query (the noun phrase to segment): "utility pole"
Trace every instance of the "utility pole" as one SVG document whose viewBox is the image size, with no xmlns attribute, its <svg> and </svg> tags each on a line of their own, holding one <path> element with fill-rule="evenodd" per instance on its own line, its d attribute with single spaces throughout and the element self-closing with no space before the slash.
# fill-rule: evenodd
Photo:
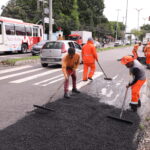
<svg viewBox="0 0 150 150">
<path fill-rule="evenodd" d="M 143 17 L 144 23 L 145 26 L 145 21 L 149 18 L 146 17 L 144 19 Z"/>
<path fill-rule="evenodd" d="M 44 12 L 45 6 L 44 8 L 45 4 L 44 6 L 45 2 L 45 0 L 41 1 L 43 2 L 42 5 L 43 3 L 42 7 L 43 5 L 42 11 L 43 11 L 42 15 L 43 25 L 43 32 L 45 35 L 45 21 L 44 20 L 45 16 Z"/>
<path fill-rule="evenodd" d="M 53 25 L 52 20 L 52 0 L 49 0 L 49 39 L 51 42 L 52 39 L 53 27 L 52 23 Z"/>
<path fill-rule="evenodd" d="M 140 12 L 142 9 L 143 8 L 139 9 L 136 8 L 136 9 L 138 13 L 138 19 L 137 26 L 137 30 L 139 30 L 139 20 Z"/>
<path fill-rule="evenodd" d="M 126 5 L 126 10 L 125 23 L 125 33 L 123 34 L 126 34 L 127 27 L 127 23 L 128 11 L 128 0 L 127 0 Z"/>
<path fill-rule="evenodd" d="M 116 34 L 115 41 L 117 41 L 117 38 L 118 34 L 117 36 L 118 32 L 118 25 L 119 13 L 120 9 L 117 9 L 118 13 L 117 12 L 117 17 L 116 30 Z"/>
</svg>

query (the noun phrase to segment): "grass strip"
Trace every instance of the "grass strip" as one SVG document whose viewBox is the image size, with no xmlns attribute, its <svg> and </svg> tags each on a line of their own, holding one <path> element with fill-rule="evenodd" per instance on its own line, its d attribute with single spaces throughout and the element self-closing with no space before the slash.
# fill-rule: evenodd
<svg viewBox="0 0 150 150">
<path fill-rule="evenodd" d="M 1 64 L 6 65 L 14 66 L 15 65 L 17 61 L 21 61 L 30 60 L 35 60 L 39 59 L 39 56 L 31 56 L 29 57 L 18 58 L 10 59 L 3 60 L 2 59 Z"/>
<path fill-rule="evenodd" d="M 101 48 L 97 48 L 97 52 L 102 51 L 110 50 L 119 48 L 123 48 L 133 46 L 131 45 L 124 45 L 126 46 L 121 46 L 113 47 Z"/>
</svg>

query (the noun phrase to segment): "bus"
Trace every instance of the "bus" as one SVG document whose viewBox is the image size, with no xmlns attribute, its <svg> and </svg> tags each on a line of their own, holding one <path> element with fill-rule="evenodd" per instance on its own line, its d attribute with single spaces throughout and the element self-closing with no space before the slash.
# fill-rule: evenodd
<svg viewBox="0 0 150 150">
<path fill-rule="evenodd" d="M 43 26 L 41 25 L 34 24 L 25 22 L 21 20 L 17 19 L 10 18 L 6 17 L 0 17 L 0 52 L 16 52 L 23 53 L 30 52 L 33 45 L 43 40 Z"/>
</svg>

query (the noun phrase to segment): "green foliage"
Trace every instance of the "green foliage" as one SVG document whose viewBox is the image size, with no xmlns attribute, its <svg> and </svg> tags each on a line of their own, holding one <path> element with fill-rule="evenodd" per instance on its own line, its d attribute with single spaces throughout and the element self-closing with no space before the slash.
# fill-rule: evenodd
<svg viewBox="0 0 150 150">
<path fill-rule="evenodd" d="M 144 25 L 141 27 L 141 32 L 140 39 L 143 39 L 145 37 L 146 33 L 150 33 L 150 25 L 148 24 Z"/>
<path fill-rule="evenodd" d="M 109 23 L 107 19 L 103 14 L 104 8 L 105 8 L 104 4 L 104 0 L 57 0 L 53 0 L 53 17 L 55 21 L 55 23 L 53 27 L 54 32 L 58 30 L 58 26 L 62 28 L 65 35 L 71 34 L 70 33 L 70 31 L 75 30 L 83 30 L 92 31 L 94 36 L 99 36 L 103 37 L 107 34 L 112 35 L 114 35 L 114 28 L 111 23 Z M 34 23 L 39 22 L 43 16 L 43 8 L 41 2 L 38 9 L 38 0 L 10 0 L 7 6 L 3 8 L 2 16 L 10 17 L 25 20 L 23 21 Z M 123 31 L 122 24 L 121 26 L 119 22 L 119 33 L 122 29 Z M 45 7 L 49 7 L 48 6 L 48 0 L 45 0 L 47 3 L 44 4 Z M 48 26 L 46 23 L 46 31 L 48 34 Z"/>
<path fill-rule="evenodd" d="M 133 34 L 139 39 L 142 39 L 140 38 L 143 33 L 141 33 L 143 32 L 136 29 L 132 29 L 131 32 Z"/>
<path fill-rule="evenodd" d="M 117 29 L 118 38 L 120 39 L 124 37 L 124 35 L 125 26 L 122 22 L 118 22 L 118 28 L 117 26 L 117 22 L 110 22 L 111 30 L 113 37 L 115 37 L 116 33 L 116 27 Z"/>
</svg>

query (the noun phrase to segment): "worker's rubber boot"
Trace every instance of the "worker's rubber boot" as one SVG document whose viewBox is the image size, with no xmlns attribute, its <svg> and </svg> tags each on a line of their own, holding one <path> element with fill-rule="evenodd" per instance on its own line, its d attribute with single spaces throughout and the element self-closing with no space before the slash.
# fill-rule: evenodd
<svg viewBox="0 0 150 150">
<path fill-rule="evenodd" d="M 139 98 L 138 103 L 138 107 L 141 107 L 141 100 Z"/>
<path fill-rule="evenodd" d="M 93 79 L 89 77 L 87 78 L 92 81 Z"/>
<path fill-rule="evenodd" d="M 131 103 L 129 104 L 133 112 L 137 112 L 137 110 L 138 104 L 133 104 Z"/>
<path fill-rule="evenodd" d="M 77 88 L 73 88 L 72 91 L 74 93 L 80 93 L 79 89 L 78 91 Z"/>
<path fill-rule="evenodd" d="M 68 93 L 66 93 L 64 94 L 64 98 L 65 98 L 69 99 L 70 97 Z"/>
</svg>

